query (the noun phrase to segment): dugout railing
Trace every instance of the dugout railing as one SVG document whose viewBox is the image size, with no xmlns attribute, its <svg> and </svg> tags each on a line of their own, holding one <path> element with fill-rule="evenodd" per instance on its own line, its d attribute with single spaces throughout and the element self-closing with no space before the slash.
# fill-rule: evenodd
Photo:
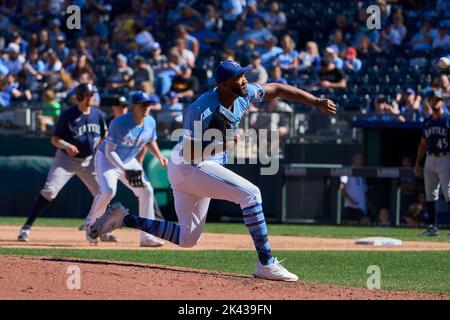
<svg viewBox="0 0 450 320">
<path fill-rule="evenodd" d="M 343 214 L 342 210 L 343 206 L 343 198 L 339 186 L 341 176 L 356 176 L 368 178 L 382 179 L 388 181 L 388 188 L 390 196 L 389 203 L 390 221 L 392 226 L 400 226 L 402 217 L 401 212 L 401 198 L 400 178 L 411 178 L 415 177 L 412 169 L 395 167 L 346 167 L 339 165 L 293 164 L 287 164 L 283 166 L 282 193 L 282 204 L 280 221 L 284 223 L 330 223 L 338 225 L 342 223 Z"/>
</svg>

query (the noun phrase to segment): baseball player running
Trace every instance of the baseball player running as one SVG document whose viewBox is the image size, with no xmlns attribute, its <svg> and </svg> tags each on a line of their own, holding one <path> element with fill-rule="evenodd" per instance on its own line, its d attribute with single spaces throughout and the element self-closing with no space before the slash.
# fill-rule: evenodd
<svg viewBox="0 0 450 320">
<path fill-rule="evenodd" d="M 111 121 L 107 137 L 100 145 L 95 157 L 95 167 L 100 185 L 99 192 L 95 198 L 90 212 L 85 222 L 86 228 L 86 234 L 88 241 L 96 241 L 89 234 L 90 227 L 102 213 L 104 213 L 108 204 L 116 194 L 117 182 L 119 180 L 132 190 L 139 199 L 139 214 L 141 218 L 155 220 L 153 190 L 150 183 L 144 175 L 142 166 L 135 157 L 145 146 L 160 162 L 163 167 L 167 166 L 168 160 L 160 152 L 156 139 L 156 123 L 153 117 L 149 115 L 150 107 L 154 100 L 153 95 L 149 95 L 139 90 L 131 96 L 132 111 Z M 140 234 L 140 246 L 145 247 L 161 246 L 165 243 L 144 231 Z"/>
<path fill-rule="evenodd" d="M 94 197 L 99 187 L 94 168 L 94 164 L 92 160 L 94 152 L 101 139 L 105 138 L 106 132 L 106 127 L 105 118 L 103 112 L 96 108 L 91 107 L 94 97 L 94 87 L 90 84 L 80 84 L 75 91 L 75 95 L 79 105 L 73 106 L 61 114 L 57 123 L 54 134 L 51 138 L 51 142 L 57 149 L 54 161 L 50 169 L 44 186 L 40 193 L 34 202 L 28 218 L 20 231 L 18 238 L 19 241 L 28 241 L 32 225 L 38 216 L 57 195 L 67 182 L 75 175 L 81 179 Z M 101 238 L 107 241 L 109 240 L 107 235 Z"/>
<path fill-rule="evenodd" d="M 335 114 L 336 110 L 335 105 L 331 100 L 318 98 L 304 91 L 292 86 L 274 83 L 261 84 L 248 84 L 245 74 L 252 66 L 242 67 L 232 60 L 221 61 L 215 71 L 216 88 L 205 93 L 192 103 L 184 112 L 184 125 L 185 133 L 182 140 L 173 150 L 168 170 L 169 179 L 173 190 L 176 213 L 179 221 L 178 225 L 167 221 L 161 222 L 137 217 L 131 214 L 119 203 L 112 204 L 102 217 L 93 225 L 90 236 L 95 238 L 102 234 L 123 226 L 140 229 L 183 247 L 192 247 L 198 242 L 203 230 L 209 204 L 211 198 L 225 200 L 240 204 L 243 214 L 244 221 L 252 237 L 258 256 L 258 261 L 253 276 L 265 279 L 288 281 L 297 281 L 298 277 L 290 272 L 272 255 L 269 243 L 267 229 L 262 207 L 262 200 L 259 188 L 223 166 L 227 160 L 228 141 L 231 147 L 236 136 L 239 121 L 250 104 L 279 97 L 285 100 L 309 105 L 327 114 Z M 207 145 L 204 150 L 210 149 L 207 140 L 202 134 L 208 129 L 218 129 L 223 136 L 222 145 L 209 155 L 204 153 L 197 160 L 197 154 L 189 152 L 189 144 L 196 144 L 196 137 L 200 135 L 200 145 Z M 200 125 L 201 132 L 197 132 Z"/>
<path fill-rule="evenodd" d="M 428 218 L 426 222 L 428 225 L 427 230 L 422 234 L 428 236 L 439 236 L 439 230 L 436 225 L 435 203 L 439 198 L 439 186 L 441 186 L 445 199 L 450 205 L 450 150 L 449 142 L 450 132 L 450 116 L 444 113 L 443 107 L 444 101 L 442 92 L 437 90 L 431 90 L 427 96 L 427 101 L 430 106 L 432 111 L 432 115 L 426 118 L 423 123 L 422 137 L 418 146 L 418 150 L 414 170 L 416 175 L 420 175 L 420 164 L 424 156 L 426 155 L 424 170 L 425 193 L 427 202 Z"/>
</svg>

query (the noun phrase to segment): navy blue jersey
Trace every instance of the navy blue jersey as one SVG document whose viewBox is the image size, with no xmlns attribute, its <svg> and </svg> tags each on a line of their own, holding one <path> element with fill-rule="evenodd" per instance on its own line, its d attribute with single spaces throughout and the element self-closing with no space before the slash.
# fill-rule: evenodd
<svg viewBox="0 0 450 320">
<path fill-rule="evenodd" d="M 92 155 L 101 138 L 105 136 L 106 130 L 106 125 L 104 113 L 100 110 L 91 106 L 89 114 L 84 114 L 79 110 L 77 106 L 73 106 L 62 113 L 55 128 L 54 135 L 78 147 L 79 153 L 76 157 L 80 158 L 84 158 Z"/>
<path fill-rule="evenodd" d="M 432 153 L 436 153 L 449 152 L 450 150 L 449 146 L 450 124 L 450 117 L 448 114 L 444 114 L 436 120 L 432 120 L 432 115 L 424 119 L 423 126 L 422 137 L 426 139 L 426 148 L 427 152 Z"/>
</svg>

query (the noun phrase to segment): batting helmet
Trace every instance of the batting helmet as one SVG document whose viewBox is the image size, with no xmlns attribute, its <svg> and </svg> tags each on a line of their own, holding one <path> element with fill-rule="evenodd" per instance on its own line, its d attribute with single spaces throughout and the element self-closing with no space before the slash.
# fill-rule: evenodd
<svg viewBox="0 0 450 320">
<path fill-rule="evenodd" d="M 128 106 L 128 102 L 126 97 L 124 96 L 121 96 L 117 97 L 115 105 L 122 106 L 120 107 L 124 107 Z"/>
<path fill-rule="evenodd" d="M 84 83 L 82 84 L 81 84 L 76 88 L 75 93 L 76 98 L 78 101 L 82 101 L 85 95 L 89 93 L 92 94 L 96 93 L 93 85 L 88 83 Z"/>
</svg>

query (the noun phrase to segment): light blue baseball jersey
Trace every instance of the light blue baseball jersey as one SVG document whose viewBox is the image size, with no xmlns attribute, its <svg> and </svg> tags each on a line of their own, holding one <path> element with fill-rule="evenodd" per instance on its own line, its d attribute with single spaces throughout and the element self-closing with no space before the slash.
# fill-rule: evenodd
<svg viewBox="0 0 450 320">
<path fill-rule="evenodd" d="M 221 106 L 218 97 L 218 92 L 217 87 L 203 94 L 184 110 L 183 115 L 183 126 L 187 135 L 198 137 L 199 133 L 194 130 L 195 126 L 195 122 L 197 122 L 197 126 L 201 123 L 202 132 L 201 133 L 201 137 L 203 137 L 204 132 L 208 129 L 213 115 Z M 258 84 L 247 84 L 247 97 L 238 97 L 234 102 L 232 112 L 236 123 L 234 129 L 236 134 L 238 127 L 238 123 L 249 106 L 253 102 L 262 102 L 265 94 L 263 88 Z M 208 159 L 225 165 L 227 161 L 228 151 L 217 153 L 209 158 Z"/>
<path fill-rule="evenodd" d="M 157 136 L 156 131 L 156 122 L 152 116 L 146 116 L 144 119 L 144 125 L 135 124 L 131 112 L 114 119 L 111 121 L 107 136 L 100 146 L 98 150 L 104 154 L 105 150 L 105 144 L 108 143 L 116 145 L 116 151 L 123 163 L 126 163 L 133 159 L 145 145 L 149 142 L 156 140 Z"/>
</svg>

